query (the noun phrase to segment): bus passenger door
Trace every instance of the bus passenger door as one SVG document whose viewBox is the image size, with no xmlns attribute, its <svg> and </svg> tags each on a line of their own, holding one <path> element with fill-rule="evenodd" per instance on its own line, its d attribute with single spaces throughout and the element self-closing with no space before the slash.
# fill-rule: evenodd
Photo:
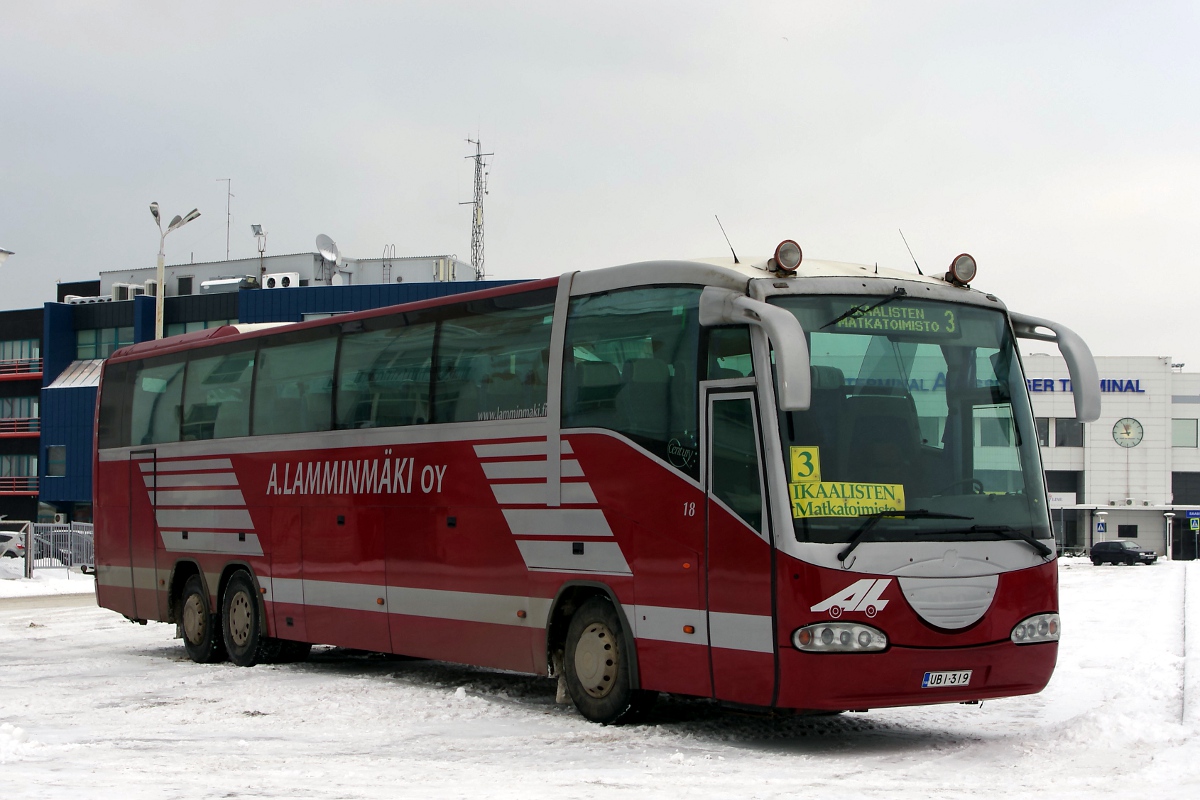
<svg viewBox="0 0 1200 800">
<path fill-rule="evenodd" d="M 761 460 L 760 435 L 754 395 L 749 390 L 707 394 L 707 557 L 708 635 L 714 697 L 740 703 L 766 706 L 773 704 L 776 684 L 776 660 L 773 611 L 773 560 Z"/>
<path fill-rule="evenodd" d="M 131 451 L 129 466 L 129 545 L 130 575 L 135 619 L 166 619 L 160 613 L 156 586 L 157 580 L 156 561 L 159 537 L 156 513 L 158 482 L 156 453 L 154 449 Z"/>
</svg>

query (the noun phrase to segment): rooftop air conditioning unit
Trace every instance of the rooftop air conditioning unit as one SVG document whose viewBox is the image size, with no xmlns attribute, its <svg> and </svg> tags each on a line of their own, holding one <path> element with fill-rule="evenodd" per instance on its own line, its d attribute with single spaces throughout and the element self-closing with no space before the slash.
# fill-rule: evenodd
<svg viewBox="0 0 1200 800">
<path fill-rule="evenodd" d="M 129 300 L 145 293 L 145 287 L 140 284 L 114 283 L 112 286 L 112 300 L 117 301 Z"/>
<path fill-rule="evenodd" d="M 64 299 L 65 304 L 75 305 L 92 304 L 99 303 L 112 302 L 112 296 L 89 296 L 67 295 Z"/>
<path fill-rule="evenodd" d="M 298 272 L 284 272 L 282 273 L 272 273 L 264 275 L 263 288 L 269 289 L 298 287 L 300 284 L 300 276 Z"/>
<path fill-rule="evenodd" d="M 1125 504 L 1126 506 L 1130 506 L 1134 505 L 1134 501 L 1133 498 L 1126 498 L 1125 500 Z"/>
<path fill-rule="evenodd" d="M 157 289 L 158 283 L 156 279 L 149 279 L 144 282 L 144 294 L 150 296 L 157 296 Z"/>
<path fill-rule="evenodd" d="M 54 516 L 54 524 L 65 524 L 68 522 L 67 515 L 64 513 L 56 513 Z"/>
</svg>

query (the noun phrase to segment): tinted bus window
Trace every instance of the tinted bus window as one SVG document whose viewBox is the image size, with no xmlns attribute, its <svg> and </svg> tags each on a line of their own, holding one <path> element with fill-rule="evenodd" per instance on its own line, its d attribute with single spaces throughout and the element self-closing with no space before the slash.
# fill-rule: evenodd
<svg viewBox="0 0 1200 800">
<path fill-rule="evenodd" d="M 137 446 L 180 441 L 180 403 L 185 365 L 182 356 L 170 356 L 160 359 L 153 359 L 141 363 L 136 371 L 132 389 L 130 444 Z"/>
<path fill-rule="evenodd" d="M 438 422 L 461 422 L 481 420 L 504 420 L 546 416 L 546 374 L 553 314 L 553 300 L 548 291 L 533 295 L 514 295 L 459 307 L 463 315 L 439 322 L 436 379 L 434 390 L 434 419 Z M 543 298 L 550 301 L 521 307 L 504 307 Z"/>
<path fill-rule="evenodd" d="M 261 435 L 330 430 L 332 403 L 332 382 L 337 339 L 337 327 L 324 327 L 265 339 L 259 349 L 254 382 L 253 419 L 252 434 Z"/>
<path fill-rule="evenodd" d="M 182 437 L 184 441 L 245 436 L 249 434 L 251 377 L 253 373 L 254 349 L 243 345 L 236 350 L 206 348 L 194 354 L 187 367 L 183 407 Z"/>
<path fill-rule="evenodd" d="M 567 323 L 563 381 L 563 427 L 599 427 L 618 431 L 691 476 L 698 477 L 697 357 L 699 328 L 697 318 L 700 289 L 687 286 L 626 290 L 572 299 Z"/>
<path fill-rule="evenodd" d="M 97 445 L 100 449 L 126 446 L 129 444 L 131 411 L 130 400 L 130 377 L 133 372 L 133 365 L 125 363 L 107 365 L 104 373 L 102 391 L 99 403 Z"/>
<path fill-rule="evenodd" d="M 337 428 L 345 429 L 422 424 L 429 421 L 430 376 L 435 324 L 404 325 L 403 320 L 389 317 L 390 327 L 379 330 L 367 330 L 343 333 L 339 359 L 336 398 Z"/>
</svg>

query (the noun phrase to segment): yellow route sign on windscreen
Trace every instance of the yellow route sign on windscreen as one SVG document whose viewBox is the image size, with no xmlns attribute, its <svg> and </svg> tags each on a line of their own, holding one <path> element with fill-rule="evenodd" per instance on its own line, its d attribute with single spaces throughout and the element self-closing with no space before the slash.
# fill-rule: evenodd
<svg viewBox="0 0 1200 800">
<path fill-rule="evenodd" d="M 813 446 L 806 447 L 800 446 L 791 446 L 789 450 L 789 483 L 821 481 L 821 476 L 819 447 Z"/>
<path fill-rule="evenodd" d="M 817 482 L 804 481 L 789 483 L 789 494 L 794 518 L 817 517 L 853 517 L 881 512 L 905 510 L 904 486 L 900 484 L 881 484 L 842 482 Z"/>
</svg>

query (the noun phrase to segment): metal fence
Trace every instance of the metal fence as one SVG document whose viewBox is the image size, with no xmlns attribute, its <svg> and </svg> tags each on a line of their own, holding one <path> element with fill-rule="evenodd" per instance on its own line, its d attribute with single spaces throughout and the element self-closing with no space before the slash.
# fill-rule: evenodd
<svg viewBox="0 0 1200 800">
<path fill-rule="evenodd" d="M 93 532 L 93 524 L 73 522 L 74 523 L 32 523 L 32 538 L 33 544 L 30 553 L 33 569 L 54 568 L 76 568 L 94 565 Z"/>
</svg>

